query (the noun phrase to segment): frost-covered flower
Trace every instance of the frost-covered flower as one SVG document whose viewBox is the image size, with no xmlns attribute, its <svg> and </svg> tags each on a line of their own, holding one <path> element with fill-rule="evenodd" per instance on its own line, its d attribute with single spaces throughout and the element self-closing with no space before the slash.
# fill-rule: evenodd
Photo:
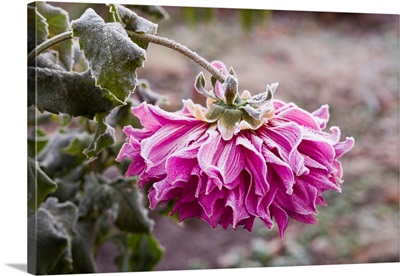
<svg viewBox="0 0 400 276">
<path fill-rule="evenodd" d="M 244 91 L 239 98 L 238 91 L 238 82 L 232 69 L 228 72 L 221 62 L 216 61 L 212 63 L 228 76 L 223 85 L 212 78 L 213 89 L 209 92 L 205 88 L 205 81 L 202 74 L 198 75 L 195 86 L 197 90 L 207 97 L 207 109 L 189 100 L 183 100 L 184 106 L 179 112 L 166 112 L 158 107 L 144 103 L 133 109 L 133 113 L 140 119 L 143 129 L 136 129 L 130 126 L 123 128 L 127 138 L 117 158 L 118 162 L 127 157 L 131 160 L 126 176 L 138 175 L 138 186 L 143 187 L 149 183 L 153 183 L 149 191 L 150 208 L 155 208 L 158 203 L 174 201 L 171 214 L 177 213 L 180 221 L 193 217 L 201 218 L 214 228 L 219 224 L 226 230 L 231 224 L 233 228 L 242 226 L 251 232 L 255 218 L 261 219 L 270 230 L 276 221 L 281 237 L 289 223 L 289 217 L 304 223 L 316 224 L 317 205 L 325 205 L 322 193 L 327 190 L 340 191 L 342 168 L 338 159 L 354 146 L 354 138 L 348 138 L 340 142 L 340 131 L 338 127 L 331 127 L 329 132 L 323 131 L 329 118 L 328 106 L 324 105 L 316 111 L 310 113 L 293 104 L 272 99 L 278 84 L 268 85 L 265 92 L 252 97 L 248 91 Z"/>
</svg>

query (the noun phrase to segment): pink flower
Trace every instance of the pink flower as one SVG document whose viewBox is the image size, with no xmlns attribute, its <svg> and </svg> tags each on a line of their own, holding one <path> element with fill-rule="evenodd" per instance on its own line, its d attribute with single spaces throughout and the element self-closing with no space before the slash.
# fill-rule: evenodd
<svg viewBox="0 0 400 276">
<path fill-rule="evenodd" d="M 143 129 L 135 129 L 128 125 L 124 129 L 127 139 L 118 156 L 117 161 L 128 158 L 132 161 L 126 173 L 127 176 L 138 175 L 138 186 L 143 187 L 152 182 L 149 194 L 150 208 L 155 208 L 157 204 L 174 200 L 174 205 L 171 215 L 176 212 L 180 221 L 193 217 L 201 218 L 214 228 L 219 224 L 224 228 L 242 226 L 250 232 L 255 218 L 261 219 L 270 231 L 275 221 L 282 237 L 289 221 L 289 217 L 304 223 L 316 224 L 317 205 L 326 205 L 321 193 L 327 190 L 340 191 L 342 168 L 338 159 L 354 146 L 354 138 L 348 138 L 340 142 L 340 131 L 338 127 L 331 127 L 329 132 L 323 131 L 329 119 L 328 105 L 310 113 L 293 104 L 271 99 L 278 84 L 267 85 L 266 92 L 252 97 L 247 90 L 238 97 L 236 76 L 231 68 L 225 84 L 214 81 L 213 91 L 206 91 L 202 74 L 197 77 L 196 84 L 197 90 L 208 97 L 208 109 L 196 104 L 190 100 L 184 101 L 183 109 L 174 113 L 163 111 L 158 107 L 143 103 L 133 109 L 133 113 L 142 121 Z M 219 61 L 212 64 L 227 74 L 225 66 Z"/>
</svg>

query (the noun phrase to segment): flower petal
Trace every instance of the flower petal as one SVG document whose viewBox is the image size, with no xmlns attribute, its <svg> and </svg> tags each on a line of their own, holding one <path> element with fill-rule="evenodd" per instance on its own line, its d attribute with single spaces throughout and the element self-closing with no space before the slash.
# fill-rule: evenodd
<svg viewBox="0 0 400 276">
<path fill-rule="evenodd" d="M 199 150 L 198 157 L 199 164 L 203 172 L 210 178 L 220 179 L 222 183 L 228 183 L 232 182 L 236 179 L 243 168 L 245 159 L 241 148 L 236 146 L 236 139 L 232 139 L 229 141 L 225 141 L 221 139 L 221 135 L 217 132 L 212 130 L 208 130 L 207 133 L 209 137 L 201 146 Z"/>
</svg>

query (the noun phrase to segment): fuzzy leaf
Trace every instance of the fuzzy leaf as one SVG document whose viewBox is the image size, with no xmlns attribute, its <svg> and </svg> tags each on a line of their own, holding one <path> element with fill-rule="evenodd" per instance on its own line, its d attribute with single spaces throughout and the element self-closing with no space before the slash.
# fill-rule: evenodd
<svg viewBox="0 0 400 276">
<path fill-rule="evenodd" d="M 106 180 L 102 179 L 97 175 L 86 175 L 84 178 L 84 188 L 85 192 L 79 204 L 79 216 L 88 219 L 96 219 L 101 214 L 108 214 L 111 218 L 115 219 L 118 209 L 118 203 L 115 199 L 115 193 L 113 188 L 108 184 Z"/>
<path fill-rule="evenodd" d="M 100 152 L 105 148 L 115 143 L 115 129 L 106 123 L 106 117 L 110 113 L 106 112 L 104 113 L 100 113 L 96 114 L 97 126 L 96 132 L 93 140 L 89 147 L 84 149 L 83 153 L 90 158 L 95 159 Z"/>
<path fill-rule="evenodd" d="M 119 204 L 118 213 L 115 223 L 118 228 L 125 231 L 136 233 L 147 233 L 151 231 L 155 222 L 148 217 L 148 211 L 143 205 L 143 196 L 139 190 L 133 185 L 134 181 L 133 179 L 119 179 L 110 185 L 115 189 L 117 196 Z"/>
<path fill-rule="evenodd" d="M 63 153 L 61 150 L 66 147 L 70 144 L 72 140 L 78 133 L 77 131 L 71 131 L 66 133 L 61 132 L 57 132 L 52 135 L 49 140 L 45 147 L 41 151 L 37 158 L 41 166 L 46 173 L 51 176 L 57 172 L 57 173 L 61 174 L 65 171 L 76 165 L 76 158 L 75 156 Z"/>
<path fill-rule="evenodd" d="M 41 206 L 35 215 L 31 215 L 28 219 L 28 256 L 29 272 L 36 274 L 48 274 L 52 272 L 58 273 L 53 269 L 61 263 L 69 266 L 62 271 L 72 270 L 72 261 L 71 252 L 72 240 L 75 234 L 74 227 L 78 218 L 78 208 L 71 202 L 60 203 L 54 198 L 48 198 Z"/>
<path fill-rule="evenodd" d="M 28 158 L 28 206 L 31 210 L 36 211 L 42 202 L 43 202 L 47 195 L 53 192 L 57 189 L 57 184 L 51 179 L 47 175 L 39 166 L 39 163 L 32 159 L 33 158 Z"/>
<path fill-rule="evenodd" d="M 154 18 L 154 20 L 160 21 L 167 20 L 171 17 L 169 15 L 167 12 L 162 6 L 152 5 L 129 5 L 129 7 L 140 10 L 144 12 Z"/>
<path fill-rule="evenodd" d="M 48 111 L 56 114 L 63 113 L 72 116 L 83 116 L 91 119 L 96 113 L 109 111 L 120 104 L 107 90 L 97 87 L 93 78 L 91 78 L 89 72 L 81 73 L 69 72 L 45 68 L 40 68 L 28 67 L 28 106 L 33 104 L 41 111 Z"/>
<path fill-rule="evenodd" d="M 93 135 L 90 134 L 86 132 L 82 132 L 75 135 L 67 147 L 61 149 L 61 152 L 70 155 L 76 156 L 81 162 L 85 159 L 86 159 L 86 155 L 82 153 L 85 149 L 85 148 L 89 147 L 92 142 L 94 138 Z"/>
<path fill-rule="evenodd" d="M 141 102 L 145 101 L 148 103 L 159 106 L 163 103 L 167 103 L 168 101 L 167 97 L 152 90 L 148 81 L 144 79 L 140 79 L 138 80 L 139 82 L 136 91 L 137 95 L 138 95 Z"/>
<path fill-rule="evenodd" d="M 134 89 L 137 83 L 136 74 L 136 69 L 142 66 L 143 62 L 146 58 L 145 51 L 141 48 L 131 41 L 121 24 L 117 23 L 105 23 L 103 19 L 96 14 L 94 10 L 89 8 L 85 12 L 80 18 L 71 22 L 74 37 L 79 37 L 79 41 L 80 47 L 88 61 L 91 72 L 98 86 L 107 89 L 123 104 L 127 98 Z"/>
<path fill-rule="evenodd" d="M 155 238 L 152 234 L 130 234 L 128 238 L 129 247 L 132 253 L 130 259 L 130 267 L 131 271 L 151 271 L 154 267 L 162 257 L 164 253 L 164 249 Z"/>
<path fill-rule="evenodd" d="M 150 21 L 137 15 L 136 13 L 129 9 L 121 5 L 117 4 L 107 4 L 110 6 L 110 10 L 113 14 L 114 20 L 121 23 L 125 29 L 127 29 L 138 33 L 155 34 L 157 30 L 158 25 L 153 23 Z"/>
<path fill-rule="evenodd" d="M 79 206 L 80 214 L 81 217 L 89 218 L 97 218 L 101 214 L 107 214 L 119 229 L 125 231 L 135 233 L 147 233 L 151 231 L 154 223 L 148 216 L 148 211 L 143 205 L 143 197 L 141 193 L 134 185 L 134 178 L 119 178 L 112 182 L 110 180 L 103 178 L 99 175 L 90 175 L 85 177 L 85 182 L 84 186 L 85 192 Z"/>
<path fill-rule="evenodd" d="M 66 11 L 59 7 L 55 7 L 51 5 L 44 2 L 37 2 L 36 5 L 39 13 L 45 17 L 48 25 L 49 34 L 49 38 L 69 30 L 70 28 L 70 24 L 69 15 Z M 58 52 L 58 61 L 65 69 L 69 71 L 72 69 L 73 61 L 73 46 L 72 41 L 70 39 L 59 43 L 52 47 L 52 49 Z"/>
<path fill-rule="evenodd" d="M 28 15 L 27 26 L 28 40 L 27 38 L 28 46 L 28 53 L 32 51 L 38 45 L 44 42 L 47 38 L 49 34 L 48 25 L 45 18 L 38 12 L 36 7 L 31 5 L 28 5 Z"/>
<path fill-rule="evenodd" d="M 121 129 L 128 124 L 138 128 L 142 126 L 141 125 L 139 119 L 132 112 L 132 107 L 136 105 L 135 104 L 132 99 L 128 99 L 126 103 L 126 105 L 120 106 L 114 109 L 107 118 L 107 122 L 112 126 L 119 126 L 122 128 Z M 141 89 L 138 89 L 140 87 L 140 83 L 137 89 L 137 95 L 141 95 L 141 92 L 140 94 Z M 142 100 L 144 97 L 140 96 Z"/>
<path fill-rule="evenodd" d="M 139 16 L 135 13 L 129 9 L 121 5 L 115 4 L 108 4 L 110 7 L 110 11 L 113 15 L 114 21 L 121 23 L 124 28 L 138 33 L 155 34 L 157 31 L 157 25 L 146 19 Z M 144 42 L 137 40 L 131 38 L 133 42 L 142 48 L 147 49 L 149 44 L 148 42 Z"/>
</svg>

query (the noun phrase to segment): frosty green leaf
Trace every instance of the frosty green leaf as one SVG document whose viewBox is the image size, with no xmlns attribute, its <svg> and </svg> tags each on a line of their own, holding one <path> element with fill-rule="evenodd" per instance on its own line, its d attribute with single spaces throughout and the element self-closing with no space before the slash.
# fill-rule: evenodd
<svg viewBox="0 0 400 276">
<path fill-rule="evenodd" d="M 50 38 L 58 34 L 68 31 L 70 28 L 69 16 L 66 11 L 59 7 L 55 7 L 51 5 L 44 2 L 37 2 L 36 5 L 39 12 L 46 20 L 48 25 L 49 35 Z M 58 52 L 57 58 L 59 62 L 65 69 L 69 71 L 72 69 L 73 61 L 73 47 L 72 40 L 69 39 L 59 43 L 51 48 Z"/>
<path fill-rule="evenodd" d="M 110 7 L 110 12 L 112 12 L 115 21 L 121 23 L 124 28 L 138 33 L 155 34 L 157 30 L 158 25 L 146 19 L 139 16 L 131 10 L 121 5 L 117 4 L 108 4 Z M 135 43 L 144 49 L 147 49 L 149 42 L 145 42 L 133 39 L 134 44 Z"/>
<path fill-rule="evenodd" d="M 84 149 L 83 153 L 90 158 L 95 159 L 100 152 L 105 148 L 114 144 L 115 142 L 115 131 L 113 127 L 106 123 L 106 117 L 110 113 L 106 112 L 104 113 L 100 113 L 96 114 L 96 119 L 98 123 L 96 131 L 94 138 L 92 142 L 88 148 Z"/>
<path fill-rule="evenodd" d="M 118 228 L 123 231 L 138 233 L 147 233 L 151 231 L 154 223 L 148 216 L 148 212 L 143 203 L 143 197 L 141 193 L 133 184 L 135 180 L 132 178 L 122 179 L 124 178 L 118 178 L 112 182 L 109 180 L 98 175 L 85 176 L 85 193 L 79 205 L 80 213 L 80 217 L 90 218 L 94 218 L 103 213 L 107 213 Z"/>
<path fill-rule="evenodd" d="M 48 198 L 40 207 L 38 211 L 35 215 L 31 215 L 28 220 L 28 264 L 33 267 L 27 268 L 31 273 L 38 274 L 50 274 L 53 268 L 61 262 L 70 266 L 70 272 L 72 269 L 72 261 L 71 250 L 72 240 L 75 234 L 74 227 L 78 218 L 78 209 L 72 202 L 58 203 L 57 198 Z"/>
<path fill-rule="evenodd" d="M 28 26 L 27 24 L 28 30 L 28 53 L 32 51 L 36 46 L 40 44 L 46 40 L 49 34 L 48 25 L 45 18 L 38 12 L 36 7 L 28 5 L 28 21 L 27 19 Z"/>
<path fill-rule="evenodd" d="M 154 267 L 162 257 L 164 253 L 164 249 L 152 234 L 131 234 L 128 239 L 129 247 L 132 253 L 130 260 L 130 267 L 131 271 L 151 271 Z"/>
<path fill-rule="evenodd" d="M 73 138 L 78 133 L 75 131 L 70 131 L 66 133 L 61 132 L 57 132 L 51 136 L 48 142 L 45 146 L 40 153 L 37 158 L 41 166 L 46 173 L 51 176 L 56 173 L 61 173 L 75 165 L 76 157 L 71 155 L 62 153 L 62 149 L 68 146 Z"/>
<path fill-rule="evenodd" d="M 28 158 L 28 206 L 31 210 L 36 211 L 47 195 L 53 192 L 57 189 L 57 184 L 39 167 L 39 163 L 32 159 L 33 158 Z"/>
<path fill-rule="evenodd" d="M 110 12 L 112 12 L 115 20 L 116 21 L 121 23 L 125 29 L 140 33 L 155 34 L 157 31 L 157 24 L 153 23 L 150 21 L 137 15 L 136 13 L 129 9 L 121 5 L 117 4 L 108 4 L 110 7 Z"/>
<path fill-rule="evenodd" d="M 72 116 L 83 116 L 89 118 L 93 118 L 96 113 L 109 111 L 120 104 L 108 90 L 97 87 L 93 78 L 91 78 L 89 72 L 81 73 L 69 72 L 45 68 L 40 68 L 28 67 L 28 105 L 34 104 L 40 111 L 48 111 L 56 114 L 63 113 Z"/>
<path fill-rule="evenodd" d="M 80 18 L 71 22 L 73 36 L 79 38 L 80 47 L 88 61 L 91 72 L 98 86 L 109 90 L 121 103 L 125 103 L 126 99 L 134 89 L 137 83 L 136 76 L 136 69 L 142 66 L 146 56 L 144 50 L 131 41 L 121 24 L 117 23 L 105 23 L 103 19 L 96 14 L 94 10 L 89 8 L 85 12 Z"/>
<path fill-rule="evenodd" d="M 125 231 L 136 233 L 147 233 L 151 231 L 155 222 L 149 218 L 147 209 L 143 205 L 143 196 L 139 190 L 133 185 L 135 179 L 124 179 L 120 178 L 110 185 L 115 189 L 117 197 L 117 202 L 119 202 L 118 214 L 115 223 L 118 228 Z"/>
<path fill-rule="evenodd" d="M 155 20 L 160 21 L 164 20 L 168 20 L 170 17 L 166 10 L 161 6 L 155 5 L 130 5 L 128 6 L 142 11 L 149 15 Z"/>
</svg>

